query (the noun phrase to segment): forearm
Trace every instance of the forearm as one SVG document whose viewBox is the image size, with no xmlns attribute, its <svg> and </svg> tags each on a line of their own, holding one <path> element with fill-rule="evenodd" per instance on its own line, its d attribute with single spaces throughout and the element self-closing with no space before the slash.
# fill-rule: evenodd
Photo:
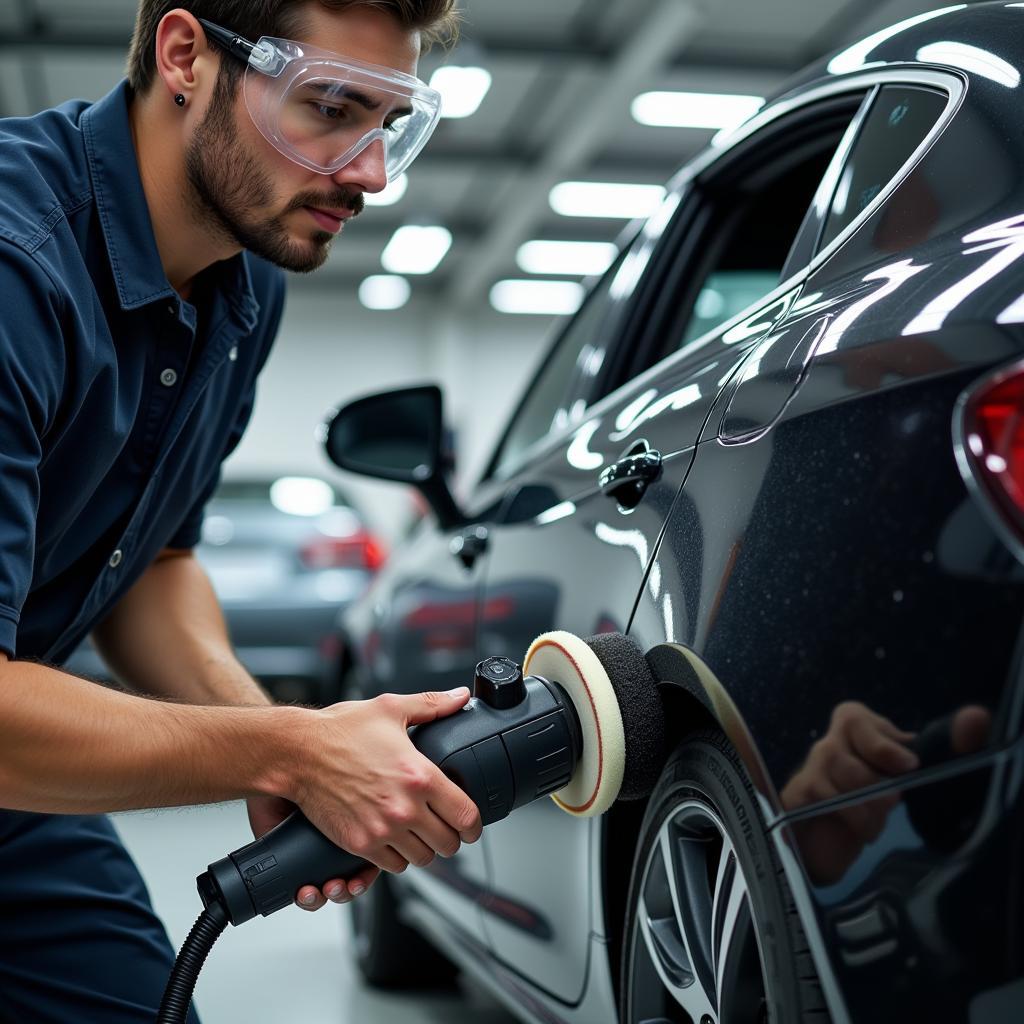
<svg viewBox="0 0 1024 1024">
<path fill-rule="evenodd" d="M 0 806 L 14 809 L 61 813 L 93 813 L 145 807 L 172 806 L 235 799 L 260 794 L 292 796 L 295 785 L 293 770 L 311 712 L 295 708 L 204 708 L 152 700 L 117 692 L 41 665 L 0 659 Z"/>
<path fill-rule="evenodd" d="M 184 700 L 194 704 L 263 705 L 270 700 L 235 657 L 220 606 L 204 569 L 190 553 L 166 555 L 154 562 L 93 634 L 98 649 L 117 676 L 141 692 Z"/>
</svg>

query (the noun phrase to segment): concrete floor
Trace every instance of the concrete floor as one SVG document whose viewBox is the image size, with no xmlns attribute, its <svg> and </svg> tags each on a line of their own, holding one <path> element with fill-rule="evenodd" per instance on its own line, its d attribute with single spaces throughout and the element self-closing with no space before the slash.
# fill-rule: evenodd
<svg viewBox="0 0 1024 1024">
<path fill-rule="evenodd" d="M 259 918 L 236 929 L 229 928 L 212 950 L 196 989 L 196 1002 L 206 1024 L 397 1024 L 514 1024 L 514 1019 L 482 993 L 464 984 L 458 992 L 384 995 L 361 984 L 349 952 L 348 908 L 329 905 L 313 915 L 292 906 L 265 920 Z M 251 837 L 242 803 L 118 814 L 112 817 L 148 884 L 157 913 L 163 918 L 176 951 L 202 909 L 194 879 L 208 864 L 244 844 Z"/>
</svg>

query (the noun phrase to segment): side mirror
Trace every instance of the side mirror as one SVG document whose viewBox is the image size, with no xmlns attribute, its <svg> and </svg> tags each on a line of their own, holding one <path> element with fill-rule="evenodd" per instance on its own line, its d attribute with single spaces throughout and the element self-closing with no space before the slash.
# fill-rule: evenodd
<svg viewBox="0 0 1024 1024">
<path fill-rule="evenodd" d="M 421 491 L 435 513 L 442 528 L 449 529 L 464 524 L 465 518 L 456 505 L 444 476 L 445 466 L 442 395 L 439 387 L 428 385 L 380 393 L 355 400 L 334 413 L 324 429 L 323 438 L 328 457 L 340 468 L 374 478 L 409 483 Z"/>
</svg>

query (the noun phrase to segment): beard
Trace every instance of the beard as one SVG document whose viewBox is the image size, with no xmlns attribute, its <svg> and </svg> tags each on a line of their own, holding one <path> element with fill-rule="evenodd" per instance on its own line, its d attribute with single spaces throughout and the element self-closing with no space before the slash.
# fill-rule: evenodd
<svg viewBox="0 0 1024 1024">
<path fill-rule="evenodd" d="M 237 245 L 285 270 L 298 273 L 308 273 L 319 269 L 327 259 L 334 235 L 325 231 L 315 231 L 306 243 L 295 241 L 289 233 L 283 219 L 286 214 L 307 206 L 332 209 L 348 208 L 358 215 L 364 207 L 363 194 L 339 189 L 327 194 L 309 192 L 298 195 L 276 216 L 261 215 L 259 211 L 271 208 L 276 198 L 272 179 L 238 137 L 233 114 L 234 87 L 222 73 L 218 78 L 208 110 L 189 143 L 185 155 L 186 178 L 195 199 L 194 208 L 202 225 L 230 244 Z"/>
</svg>

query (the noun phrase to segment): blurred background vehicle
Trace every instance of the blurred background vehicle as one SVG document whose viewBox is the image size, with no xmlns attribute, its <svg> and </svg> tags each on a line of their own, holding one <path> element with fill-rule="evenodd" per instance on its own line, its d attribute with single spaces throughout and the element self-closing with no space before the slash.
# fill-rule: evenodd
<svg viewBox="0 0 1024 1024">
<path fill-rule="evenodd" d="M 222 606 L 234 646 L 241 662 L 278 701 L 329 704 L 339 699 L 341 649 L 334 622 L 340 610 L 362 595 L 385 559 L 385 547 L 346 497 L 327 481 L 311 476 L 289 476 L 274 478 L 249 477 L 224 481 L 207 507 L 201 542 L 195 553 L 208 572 Z M 95 678 L 109 679 L 110 673 L 89 640 L 68 661 L 68 670 Z"/>
</svg>

